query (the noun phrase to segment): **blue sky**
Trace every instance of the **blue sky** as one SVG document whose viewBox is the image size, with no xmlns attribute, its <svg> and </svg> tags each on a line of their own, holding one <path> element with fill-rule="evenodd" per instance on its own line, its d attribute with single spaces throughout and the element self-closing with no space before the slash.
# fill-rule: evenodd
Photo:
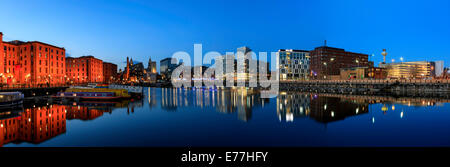
<svg viewBox="0 0 450 167">
<path fill-rule="evenodd" d="M 4 0 L 0 6 L 0 32 L 4 32 L 4 41 L 15 40 L 31 41 L 36 40 L 64 47 L 71 56 L 93 55 L 105 61 L 116 63 L 122 68 L 126 57 L 130 57 L 147 65 L 148 59 L 157 60 L 159 67 L 159 60 L 169 56 L 178 51 L 186 51 L 193 55 L 193 44 L 198 43 L 203 44 L 203 53 L 210 51 L 217 51 L 223 54 L 228 51 L 235 51 L 237 47 L 248 46 L 255 51 L 276 51 L 281 48 L 310 50 L 321 45 L 326 39 L 329 46 L 343 48 L 350 51 L 376 55 L 372 59 L 377 65 L 382 59 L 381 52 L 383 48 L 388 49 L 388 60 L 394 59 L 398 61 L 401 56 L 405 61 L 428 60 L 445 60 L 445 66 L 450 66 L 450 0 L 405 1 L 379 0 L 375 1 L 357 0 L 311 0 L 307 1 L 281 0 L 274 1 L 220 0 L 213 1 L 187 0 L 163 1 L 156 0 L 148 1 L 126 0 L 68 0 L 60 1 L 42 0 L 38 1 L 28 0 Z"/>
</svg>

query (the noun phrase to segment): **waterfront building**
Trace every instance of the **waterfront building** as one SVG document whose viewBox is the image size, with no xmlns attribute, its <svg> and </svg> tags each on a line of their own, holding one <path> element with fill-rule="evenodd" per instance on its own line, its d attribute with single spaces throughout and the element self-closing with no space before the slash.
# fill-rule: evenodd
<svg viewBox="0 0 450 167">
<path fill-rule="evenodd" d="M 107 62 L 103 62 L 103 74 L 104 82 L 106 83 L 110 83 L 114 82 L 117 78 L 117 65 L 112 63 Z"/>
<path fill-rule="evenodd" d="M 99 83 L 104 81 L 103 74 L 103 61 L 94 57 L 95 56 L 84 56 L 76 58 L 68 57 L 66 60 L 66 73 L 68 78 L 68 82 L 77 84 L 84 83 Z"/>
<path fill-rule="evenodd" d="M 146 78 L 147 81 L 151 83 L 157 82 L 156 81 L 157 77 L 156 62 L 157 61 L 152 61 L 150 57 L 148 64 L 148 66 L 145 72 Z"/>
<path fill-rule="evenodd" d="M 37 41 L 31 41 L 25 42 L 16 40 L 8 42 L 3 41 L 3 33 L 0 32 L 0 85 L 9 85 L 32 86 L 48 86 L 64 84 L 65 82 L 65 48 L 55 46 Z"/>
<path fill-rule="evenodd" d="M 170 80 L 173 70 L 175 70 L 178 66 L 177 64 L 173 64 L 171 63 L 172 61 L 176 62 L 177 61 L 176 58 L 166 58 L 160 61 L 160 73 L 162 77 L 163 80 Z"/>
<path fill-rule="evenodd" d="M 442 78 L 442 77 L 444 73 L 444 62 L 442 61 L 434 61 L 435 63 L 435 70 L 434 68 L 435 72 L 435 77 L 438 78 Z"/>
<path fill-rule="evenodd" d="M 316 48 L 310 52 L 310 63 L 311 77 L 315 79 L 330 79 L 334 76 L 340 76 L 340 68 L 359 67 L 369 67 L 368 55 L 367 54 L 348 52 L 343 49 L 330 47 L 326 46 L 322 46 Z"/>
<path fill-rule="evenodd" d="M 237 49 L 237 54 L 229 54 L 218 57 L 220 58 L 214 63 L 217 67 L 222 67 L 222 71 L 220 71 L 220 68 L 218 70 L 218 72 L 223 74 L 222 76 L 215 74 L 216 79 L 224 81 L 231 78 L 235 81 L 235 86 L 238 81 L 245 81 L 245 86 L 249 86 L 249 82 L 252 78 L 259 82 L 259 77 L 270 77 L 270 65 L 268 62 L 257 60 L 252 57 L 252 50 L 249 48 L 244 46 Z M 265 68 L 261 67 L 261 69 L 265 71 L 265 76 L 259 75 L 260 67 L 265 63 Z M 255 69 L 250 68 L 251 64 L 255 64 Z M 227 64 L 231 64 L 230 66 L 231 68 L 227 70 Z M 239 72 L 241 66 L 242 70 Z"/>
<path fill-rule="evenodd" d="M 387 72 L 387 76 L 388 78 L 399 79 L 420 79 L 431 78 L 435 76 L 435 62 L 421 61 L 416 61 L 414 62 L 404 62 L 394 63 L 380 64 L 380 66 L 386 68 Z"/>
<path fill-rule="evenodd" d="M 281 76 L 279 78 L 281 81 L 286 80 L 304 80 L 309 78 L 309 73 L 310 75 L 309 68 L 310 60 L 309 51 L 302 50 L 284 49 L 280 49 L 277 53 L 278 60 L 279 64 L 278 64 L 280 71 L 279 75 Z"/>
<path fill-rule="evenodd" d="M 144 78 L 144 76 L 145 70 L 142 62 L 138 62 L 140 63 L 133 64 L 132 63 L 130 67 L 129 65 L 129 76 L 130 76 L 129 80 L 133 82 L 142 82 Z"/>
<path fill-rule="evenodd" d="M 348 80 L 359 79 L 386 79 L 387 77 L 387 72 L 385 68 L 375 67 L 351 67 L 349 68 L 341 68 L 340 71 L 340 79 Z"/>
</svg>

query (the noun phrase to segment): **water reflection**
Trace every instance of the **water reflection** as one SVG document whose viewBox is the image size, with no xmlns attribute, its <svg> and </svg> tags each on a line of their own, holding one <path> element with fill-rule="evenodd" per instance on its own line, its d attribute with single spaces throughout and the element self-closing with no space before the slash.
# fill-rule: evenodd
<svg viewBox="0 0 450 167">
<path fill-rule="evenodd" d="M 81 102 L 50 104 L 49 103 L 43 104 L 33 104 L 33 106 L 29 106 L 12 108 L 2 108 L 0 114 L 0 147 L 8 143 L 18 144 L 24 142 L 37 144 L 57 136 L 66 132 L 66 120 L 82 120 L 84 121 L 93 120 L 100 117 L 105 113 L 111 113 L 114 109 L 127 108 L 128 113 L 133 113 L 135 107 L 142 107 L 142 101 L 134 101 L 110 102 Z"/>
<path fill-rule="evenodd" d="M 27 142 L 37 144 L 66 132 L 66 115 L 65 106 L 57 105 L 50 105 L 48 106 L 44 106 L 32 108 L 28 108 L 24 110 L 20 111 L 12 111 L 9 118 L 5 118 L 0 120 L 0 146 L 9 143 L 16 143 Z"/>
<path fill-rule="evenodd" d="M 243 90 L 223 90 L 183 89 L 161 88 L 161 108 L 167 111 L 176 111 L 177 108 L 182 107 L 191 107 L 197 109 L 214 110 L 218 112 L 231 114 L 233 113 L 237 113 L 238 119 L 243 121 L 247 121 L 251 119 L 252 112 L 255 108 L 259 108 L 264 107 L 264 103 L 268 103 L 271 99 L 266 99 L 260 98 L 260 94 L 252 92 L 251 90 L 241 89 Z M 157 98 L 149 98 L 150 107 L 154 107 L 156 103 Z M 150 90 L 149 88 L 148 92 L 148 97 L 155 97 L 155 91 Z"/>
<path fill-rule="evenodd" d="M 153 140 L 157 143 L 186 145 L 185 140 L 174 140 L 190 138 L 186 141 L 197 142 L 209 137 L 215 138 L 204 142 L 210 142 L 220 146 L 220 142 L 237 141 L 232 136 L 246 136 L 245 140 L 252 144 L 256 141 L 250 136 L 275 136 L 297 138 L 289 144 L 300 145 L 304 142 L 317 141 L 321 146 L 324 136 L 351 132 L 357 135 L 362 133 L 366 136 L 370 136 L 372 132 L 384 138 L 398 134 L 390 134 L 394 129 L 402 135 L 412 137 L 419 134 L 443 132 L 450 127 L 447 120 L 449 116 L 446 112 L 434 113 L 438 116 L 432 117 L 423 111 L 430 110 L 445 110 L 450 100 L 429 98 L 378 96 L 323 94 L 292 92 L 281 92 L 276 98 L 262 99 L 258 93 L 247 89 L 233 90 L 219 90 L 156 88 L 145 88 L 145 98 L 139 100 L 108 102 L 89 101 L 79 102 L 57 102 L 31 103 L 32 105 L 21 108 L 7 109 L 0 109 L 0 146 L 30 143 L 36 145 L 51 145 L 48 139 L 57 138 L 60 143 L 74 143 L 83 145 L 96 139 L 112 143 L 119 142 L 139 143 L 143 145 L 158 145 L 144 140 Z M 73 134 L 83 135 L 87 133 L 98 136 L 83 140 Z M 360 140 L 343 136 L 340 141 L 357 142 L 369 140 Z M 335 132 L 327 134 L 323 132 L 323 124 L 327 125 L 327 131 Z M 66 134 L 66 124 L 72 132 Z M 440 139 L 445 139 L 450 136 L 440 135 Z M 436 124 L 443 128 L 430 127 Z M 416 127 L 416 131 L 410 131 L 411 127 Z M 125 139 L 121 136 L 135 136 Z M 317 137 L 310 140 L 307 136 Z M 219 135 L 218 133 L 215 129 L 221 129 Z M 103 135 L 109 140 L 101 139 Z M 384 125 L 377 128 L 378 123 Z M 268 139 L 267 144 L 274 140 Z M 434 121 L 426 123 L 427 119 Z M 106 115 L 113 115 L 106 119 Z M 338 139 L 340 136 L 331 136 Z M 260 143 L 264 143 L 263 137 Z"/>
</svg>

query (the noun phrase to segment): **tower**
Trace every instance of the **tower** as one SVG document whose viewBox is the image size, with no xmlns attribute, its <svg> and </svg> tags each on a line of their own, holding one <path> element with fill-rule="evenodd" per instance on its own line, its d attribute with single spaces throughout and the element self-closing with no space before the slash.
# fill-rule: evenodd
<svg viewBox="0 0 450 167">
<path fill-rule="evenodd" d="M 383 56 L 383 64 L 387 63 L 386 62 L 386 58 L 387 54 L 386 49 L 383 49 L 383 52 L 381 53 Z"/>
<path fill-rule="evenodd" d="M 129 79 L 130 65 L 129 57 L 127 57 L 126 70 L 124 76 L 125 76 L 124 79 L 127 80 Z"/>
</svg>

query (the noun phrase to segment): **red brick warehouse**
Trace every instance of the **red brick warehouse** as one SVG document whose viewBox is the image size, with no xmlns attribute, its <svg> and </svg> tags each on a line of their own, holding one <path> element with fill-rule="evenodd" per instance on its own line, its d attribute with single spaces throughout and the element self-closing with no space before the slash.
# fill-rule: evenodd
<svg viewBox="0 0 450 167">
<path fill-rule="evenodd" d="M 103 74 L 104 82 L 106 83 L 110 83 L 114 82 L 117 78 L 117 69 L 118 69 L 116 64 L 111 63 L 107 62 L 103 62 Z"/>
<path fill-rule="evenodd" d="M 72 84 L 96 83 L 100 83 L 104 81 L 103 76 L 103 61 L 92 56 L 84 56 L 76 58 L 68 57 L 66 60 L 66 72 L 68 79 L 68 81 Z"/>
<path fill-rule="evenodd" d="M 65 83 L 65 48 L 55 46 L 37 41 L 33 41 L 25 42 L 16 40 L 8 42 L 3 42 L 3 33 L 0 32 L 0 84 L 27 86 L 53 86 L 60 85 Z"/>
</svg>

